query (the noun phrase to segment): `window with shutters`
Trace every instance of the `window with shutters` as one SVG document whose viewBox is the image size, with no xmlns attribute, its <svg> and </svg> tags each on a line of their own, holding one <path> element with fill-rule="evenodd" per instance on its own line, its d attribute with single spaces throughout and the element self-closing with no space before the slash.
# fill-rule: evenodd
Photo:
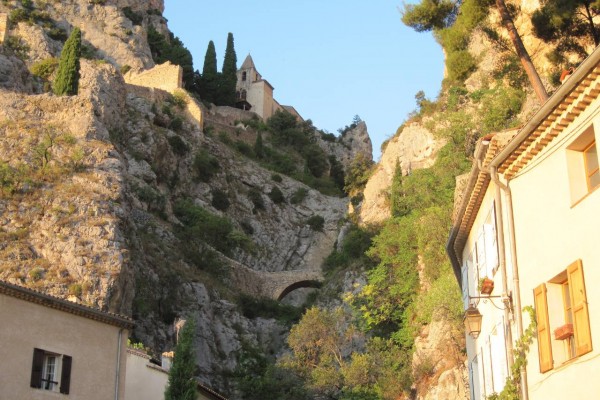
<svg viewBox="0 0 600 400">
<path fill-rule="evenodd" d="M 558 275 L 534 289 L 534 296 L 537 320 L 539 360 L 541 372 L 546 372 L 574 358 L 590 352 L 592 348 L 591 335 L 589 321 L 588 308 L 582 262 L 578 260 L 570 265 Z"/>
<path fill-rule="evenodd" d="M 33 356 L 30 386 L 34 388 L 69 394 L 72 358 L 67 355 L 63 355 L 36 348 L 33 350 Z"/>
<path fill-rule="evenodd" d="M 567 147 L 567 163 L 572 205 L 576 204 L 588 194 L 600 187 L 600 167 L 594 129 L 591 125 Z"/>
</svg>

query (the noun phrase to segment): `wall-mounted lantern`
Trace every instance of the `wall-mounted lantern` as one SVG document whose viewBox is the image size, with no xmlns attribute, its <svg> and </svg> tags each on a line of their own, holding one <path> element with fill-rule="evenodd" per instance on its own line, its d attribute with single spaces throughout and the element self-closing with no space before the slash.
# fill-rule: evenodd
<svg viewBox="0 0 600 400">
<path fill-rule="evenodd" d="M 472 303 L 465 312 L 463 321 L 464 321 L 466 332 L 474 338 L 477 338 L 481 331 L 482 321 L 482 315 L 476 307 Z"/>
</svg>

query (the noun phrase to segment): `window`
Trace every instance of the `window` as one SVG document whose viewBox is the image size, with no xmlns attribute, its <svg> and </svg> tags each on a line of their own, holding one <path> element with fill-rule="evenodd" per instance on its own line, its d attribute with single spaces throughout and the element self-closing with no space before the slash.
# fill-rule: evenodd
<svg viewBox="0 0 600 400">
<path fill-rule="evenodd" d="M 573 358 L 578 357 L 591 351 L 592 347 L 587 301 L 582 262 L 579 260 L 571 264 L 568 268 L 546 283 L 542 284 L 534 289 L 534 297 L 537 321 L 539 360 L 541 372 L 545 372 Z"/>
<path fill-rule="evenodd" d="M 247 77 L 247 73 L 248 72 L 244 71 L 242 73 L 242 81 L 246 81 Z"/>
<path fill-rule="evenodd" d="M 600 173 L 598 155 L 594 129 L 591 125 L 567 147 L 567 164 L 569 176 L 569 183 L 571 195 L 571 202 L 576 203 L 592 191 L 600 186 Z"/>
<path fill-rule="evenodd" d="M 58 354 L 35 348 L 33 354 L 31 377 L 30 387 L 57 392 L 64 394 L 69 394 L 70 384 L 70 378 L 72 359 L 70 356 Z"/>
</svg>

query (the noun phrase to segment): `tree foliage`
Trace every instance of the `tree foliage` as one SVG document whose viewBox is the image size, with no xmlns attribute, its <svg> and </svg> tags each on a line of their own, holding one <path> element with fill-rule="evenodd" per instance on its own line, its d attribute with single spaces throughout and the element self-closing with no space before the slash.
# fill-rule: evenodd
<svg viewBox="0 0 600 400">
<path fill-rule="evenodd" d="M 219 89 L 219 95 L 218 104 L 220 105 L 235 106 L 236 96 L 237 70 L 237 58 L 234 46 L 234 39 L 232 33 L 228 33 L 227 43 L 221 74 Z"/>
<path fill-rule="evenodd" d="M 56 95 L 76 95 L 78 91 L 79 71 L 79 61 L 81 53 L 81 32 L 79 28 L 74 28 L 66 42 L 62 50 L 59 62 L 57 74 L 54 83 L 53 90 Z"/>
<path fill-rule="evenodd" d="M 211 40 L 208 45 L 205 56 L 202 74 L 199 80 L 198 87 L 199 94 L 203 100 L 213 103 L 215 103 L 218 95 L 218 86 L 220 77 L 217 70 L 217 62 L 215 46 L 213 41 Z"/>
<path fill-rule="evenodd" d="M 598 24 L 598 16 L 600 16 L 600 1 L 596 0 L 543 0 L 540 8 L 533 13 L 531 20 L 534 28 L 533 32 L 539 38 L 555 45 L 554 51 L 549 57 L 557 64 L 565 66 L 567 53 L 575 53 L 582 59 L 588 55 L 585 46 L 586 41 L 593 43 L 594 47 L 600 45 L 600 28 Z"/>
<path fill-rule="evenodd" d="M 183 68 L 183 82 L 186 89 L 194 90 L 194 80 L 193 59 L 189 50 L 185 47 L 180 39 L 171 33 L 168 41 L 166 38 L 151 25 L 148 28 L 147 38 L 154 63 L 161 64 L 168 61 Z"/>
<path fill-rule="evenodd" d="M 175 350 L 174 360 L 168 375 L 168 383 L 165 392 L 165 400 L 196 400 L 197 394 L 197 383 L 195 379 L 196 362 L 195 357 L 195 350 L 193 344 L 196 325 L 194 319 L 189 319 L 185 324 L 179 335 L 178 341 Z"/>
<path fill-rule="evenodd" d="M 451 26 L 455 19 L 458 11 L 459 1 L 453 0 L 424 0 L 416 4 L 405 4 L 402 17 L 403 23 L 419 32 L 434 30 L 439 30 Z"/>
</svg>

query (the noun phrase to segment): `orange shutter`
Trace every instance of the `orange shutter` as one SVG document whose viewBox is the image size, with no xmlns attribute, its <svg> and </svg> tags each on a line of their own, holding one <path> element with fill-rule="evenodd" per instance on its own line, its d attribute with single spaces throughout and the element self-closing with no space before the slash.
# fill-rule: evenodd
<svg viewBox="0 0 600 400">
<path fill-rule="evenodd" d="M 574 331 L 575 349 L 576 357 L 592 351 L 591 335 L 589 321 L 589 317 L 584 278 L 581 260 L 577 260 L 567 268 L 567 272 L 569 284 L 569 292 L 572 306 Z"/>
<path fill-rule="evenodd" d="M 542 284 L 534 289 L 534 296 L 537 322 L 538 344 L 540 371 L 541 373 L 551 370 L 553 367 L 553 363 L 551 341 L 551 336 L 549 326 L 549 322 L 547 306 L 546 289 L 545 284 Z"/>
</svg>

